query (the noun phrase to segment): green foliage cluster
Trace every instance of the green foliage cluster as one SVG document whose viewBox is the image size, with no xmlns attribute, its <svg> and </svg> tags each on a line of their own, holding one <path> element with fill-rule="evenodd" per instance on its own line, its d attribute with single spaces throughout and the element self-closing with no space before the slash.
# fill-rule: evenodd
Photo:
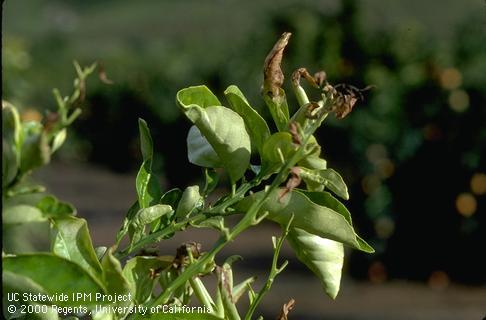
<svg viewBox="0 0 486 320">
<path fill-rule="evenodd" d="M 250 302 L 244 319 L 251 319 L 258 305 L 287 263 L 278 264 L 281 245 L 286 238 L 298 257 L 320 280 L 324 291 L 334 299 L 339 290 L 345 245 L 369 253 L 375 252 L 354 230 L 350 213 L 334 195 L 345 199 L 349 197 L 345 183 L 337 172 L 328 167 L 314 134 L 329 114 L 334 113 L 340 117 L 350 112 L 356 100 L 354 90 L 340 92 L 321 76 L 312 77 L 306 73 L 306 79 L 319 91 L 319 99 L 311 102 L 297 79 L 298 73 L 293 76 L 293 88 L 299 102 L 298 111 L 290 118 L 285 92 L 281 87 L 284 77 L 279 65 L 290 34 L 285 33 L 270 53 L 265 63 L 263 98 L 272 115 L 276 131 L 259 114 L 236 86 L 229 86 L 224 93 L 227 103 L 223 103 L 204 85 L 185 88 L 177 93 L 176 99 L 180 109 L 193 125 L 187 136 L 188 160 L 204 169 L 205 183 L 203 189 L 196 185 L 163 192 L 152 170 L 153 142 L 147 122 L 139 118 L 140 147 L 143 159 L 136 178 L 137 199 L 128 212 L 116 237 L 116 243 L 110 247 L 93 247 L 86 221 L 77 217 L 73 207 L 48 194 L 35 204 L 25 203 L 18 197 L 38 193 L 42 188 L 30 184 L 26 178 L 33 169 L 48 163 L 50 155 L 62 145 L 66 136 L 66 129 L 79 114 L 77 103 L 84 95 L 86 77 L 96 66 L 83 69 L 76 64 L 78 74 L 73 95 L 63 98 L 54 90 L 59 110 L 44 123 L 34 122 L 20 122 L 16 108 L 6 102 L 2 108 L 4 123 L 2 135 L 5 156 L 3 162 L 4 192 L 2 218 L 6 230 L 13 225 L 46 221 L 49 225 L 50 251 L 27 253 L 2 252 L 4 292 L 28 293 L 53 295 L 63 293 L 69 297 L 59 305 L 67 307 L 82 306 L 93 319 L 129 319 L 136 316 L 127 309 L 138 305 L 148 308 L 160 305 L 187 305 L 194 296 L 209 312 L 197 315 L 197 319 L 241 319 L 236 302 L 246 293 Z M 254 277 L 249 278 L 238 284 L 233 283 L 232 264 L 239 259 L 234 255 L 219 266 L 215 259 L 218 253 L 241 233 L 265 219 L 278 223 L 282 229 L 282 236 L 273 238 L 274 257 L 267 281 L 260 291 L 253 290 Z M 186 243 L 172 256 L 149 255 L 150 246 L 190 227 L 211 228 L 219 232 L 220 237 L 209 251 L 203 252 L 198 243 Z M 130 301 L 75 301 L 73 294 L 80 292 L 93 295 L 130 295 Z M 231 183 L 231 192 L 210 203 L 208 198 L 217 186 L 222 175 L 227 175 Z M 204 275 L 216 275 L 218 285 L 215 293 L 210 294 L 202 280 Z M 61 315 L 48 303 L 49 312 L 35 315 L 44 319 L 56 319 Z M 226 222 L 227 217 L 238 215 L 239 221 L 231 228 Z M 111 313 L 96 311 L 96 304 L 111 307 Z M 167 314 L 154 312 L 150 319 L 169 319 Z M 9 319 L 24 315 L 3 313 Z M 251 164 L 252 153 L 260 160 Z M 303 179 L 306 189 L 298 189 Z"/>
</svg>

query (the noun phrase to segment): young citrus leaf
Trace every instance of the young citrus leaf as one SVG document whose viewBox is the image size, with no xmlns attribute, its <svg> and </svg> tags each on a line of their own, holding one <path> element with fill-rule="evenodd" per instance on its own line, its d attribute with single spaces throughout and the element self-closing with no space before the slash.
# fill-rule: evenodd
<svg viewBox="0 0 486 320">
<path fill-rule="evenodd" d="M 134 296 L 134 292 L 131 291 L 131 287 L 128 281 L 123 274 L 120 262 L 113 255 L 113 251 L 114 247 L 110 247 L 106 252 L 101 262 L 102 266 L 103 274 L 102 278 L 108 295 Z M 93 319 L 114 319 L 112 320 L 120 319 L 124 319 L 127 315 L 128 308 L 134 304 L 133 299 L 119 300 L 116 304 L 112 303 L 110 304 L 119 307 L 123 307 L 114 310 L 110 308 L 109 312 L 98 312 L 97 314 L 93 314 Z"/>
<path fill-rule="evenodd" d="M 342 243 L 320 237 L 297 228 L 291 228 L 287 237 L 290 244 L 299 260 L 305 264 L 310 270 L 314 272 L 321 282 L 325 292 L 334 300 L 339 292 L 344 256 L 344 248 Z"/>
<path fill-rule="evenodd" d="M 326 187 L 336 194 L 337 195 L 346 200 L 350 199 L 349 198 L 348 190 L 346 185 L 343 179 L 339 174 L 339 173 L 334 170 L 330 168 L 323 170 L 319 173 L 326 181 Z"/>
<path fill-rule="evenodd" d="M 198 86 L 180 90 L 177 95 L 177 102 L 187 117 L 192 121 L 214 150 L 220 160 L 222 165 L 228 172 L 233 183 L 242 177 L 249 164 L 251 149 L 250 138 L 246 130 L 244 120 L 235 112 L 230 109 L 223 107 L 214 95 L 204 86 Z"/>
<path fill-rule="evenodd" d="M 313 170 L 323 170 L 327 168 L 327 161 L 321 158 L 317 155 L 312 154 L 302 159 L 298 164 L 300 167 L 307 168 Z"/>
<path fill-rule="evenodd" d="M 206 108 L 212 106 L 222 106 L 221 102 L 218 99 L 205 85 L 201 85 L 199 86 L 193 86 L 180 90 L 177 94 L 177 101 L 182 108 L 186 109 L 190 109 L 192 104 L 198 106 L 202 108 Z M 190 116 L 189 119 L 193 122 L 197 121 L 197 119 L 192 119 Z M 190 112 L 190 110 L 182 110 L 185 112 Z"/>
<path fill-rule="evenodd" d="M 137 199 L 128 210 L 126 215 L 123 221 L 123 224 L 119 231 L 117 232 L 116 239 L 117 244 L 119 244 L 123 237 L 127 234 L 129 230 L 130 224 L 131 223 L 133 218 L 140 209 L 139 203 Z"/>
<path fill-rule="evenodd" d="M 127 280 L 131 288 L 131 292 L 134 292 L 134 304 L 143 304 L 151 297 L 158 275 L 161 271 L 171 265 L 173 260 L 163 259 L 160 257 L 151 257 L 137 256 L 127 261 L 127 262 L 123 269 L 123 275 Z"/>
<path fill-rule="evenodd" d="M 69 260 L 79 265 L 96 278 L 101 278 L 102 270 L 91 240 L 86 221 L 84 219 L 73 217 L 67 217 L 60 219 L 54 219 L 52 223 L 54 234 L 52 238 L 52 252 L 57 255 Z"/>
<path fill-rule="evenodd" d="M 17 175 L 18 171 L 18 157 L 14 147 L 7 142 L 6 139 L 2 139 L 2 188 L 6 187 L 14 180 Z"/>
<path fill-rule="evenodd" d="M 74 215 L 76 215 L 76 210 L 71 204 L 59 201 L 57 198 L 51 195 L 48 195 L 41 199 L 36 205 L 37 208 L 41 210 L 46 217 L 51 218 L 62 218 Z"/>
<path fill-rule="evenodd" d="M 216 188 L 219 181 L 219 175 L 217 171 L 213 169 L 208 169 L 207 167 L 204 171 L 205 177 L 205 184 L 203 192 L 203 195 L 207 196 L 208 195 Z"/>
<path fill-rule="evenodd" d="M 246 279 L 237 285 L 234 286 L 233 289 L 232 293 L 233 299 L 236 303 L 246 291 L 249 290 L 250 286 L 256 279 L 256 277 L 251 277 Z"/>
<path fill-rule="evenodd" d="M 51 153 L 53 153 L 59 149 L 63 144 L 65 141 L 67 136 L 67 132 L 66 128 L 65 128 L 56 133 L 52 141 L 51 149 Z"/>
<path fill-rule="evenodd" d="M 253 145 L 254 144 L 260 155 L 263 155 L 263 145 L 270 135 L 270 131 L 266 122 L 258 113 L 254 108 L 252 108 L 238 87 L 231 85 L 226 89 L 224 93 L 230 105 L 231 109 L 238 113 L 244 120 Z"/>
<path fill-rule="evenodd" d="M 202 198 L 199 192 L 199 186 L 198 185 L 187 187 L 184 191 L 180 200 L 175 214 L 176 220 L 179 220 L 188 216 L 189 216 L 193 209 L 201 204 Z"/>
<path fill-rule="evenodd" d="M 138 210 L 131 220 L 128 229 L 131 241 L 131 245 L 137 242 L 142 238 L 145 233 L 145 226 L 160 219 L 162 217 L 169 214 L 173 211 L 172 207 L 168 205 L 161 205 L 159 204 Z"/>
<path fill-rule="evenodd" d="M 99 246 L 94 249 L 95 251 L 96 256 L 98 260 L 101 260 L 105 254 L 107 250 L 107 247 L 103 246 Z"/>
<path fill-rule="evenodd" d="M 322 206 L 327 207 L 342 215 L 347 221 L 352 226 L 352 220 L 351 215 L 348 209 L 337 199 L 333 195 L 328 192 L 300 191 L 304 194 L 313 202 L 317 204 Z"/>
<path fill-rule="evenodd" d="M 47 221 L 47 217 L 43 213 L 42 211 L 37 208 L 33 206 L 20 204 L 21 205 L 8 206 L 4 207 L 2 214 L 2 222 L 7 225 L 19 224 L 35 222 L 42 222 Z"/>
<path fill-rule="evenodd" d="M 161 204 L 166 204 L 172 206 L 173 208 L 177 206 L 182 196 L 182 190 L 178 188 L 174 188 L 164 193 L 159 202 Z"/>
<path fill-rule="evenodd" d="M 8 224 L 16 224 L 34 222 L 41 222 L 46 221 L 50 218 L 59 218 L 68 217 L 76 213 L 74 208 L 69 204 L 61 202 L 52 195 L 48 195 L 41 199 L 37 204 L 33 205 L 28 204 L 24 201 L 20 202 L 20 204 L 5 205 L 2 217 L 3 223 Z"/>
<path fill-rule="evenodd" d="M 5 187 L 13 181 L 17 174 L 20 164 L 20 154 L 22 133 L 19 114 L 14 106 L 2 100 L 2 148 L 3 152 L 2 163 L 2 186 Z"/>
<path fill-rule="evenodd" d="M 284 90 L 281 88 L 279 88 L 279 94 L 272 97 L 268 94 L 263 94 L 264 101 L 268 107 L 274 121 L 277 127 L 278 131 L 283 132 L 288 130 L 289 116 L 289 112 L 286 98 Z"/>
<path fill-rule="evenodd" d="M 163 205 L 159 204 L 157 205 L 151 206 L 147 208 L 140 209 L 133 218 L 132 223 L 136 226 L 143 226 L 152 222 L 169 213 L 173 211 L 172 207 L 169 205 Z"/>
<path fill-rule="evenodd" d="M 137 175 L 136 180 L 136 186 L 138 197 L 139 203 L 141 208 L 145 208 L 155 203 L 160 198 L 161 194 L 160 187 L 157 181 L 156 177 L 154 177 L 151 171 L 151 164 L 152 160 L 150 159 L 144 161 L 141 166 Z"/>
<path fill-rule="evenodd" d="M 260 210 L 261 213 L 268 212 L 267 218 L 282 225 L 287 224 L 292 215 L 294 215 L 292 226 L 324 238 L 328 238 L 348 245 L 365 252 L 371 253 L 375 251 L 356 234 L 350 222 L 340 213 L 330 208 L 314 203 L 302 192 L 295 190 L 283 196 L 283 189 L 278 189 L 271 193 Z M 259 192 L 242 200 L 236 207 L 237 210 L 246 211 L 252 203 L 263 196 L 264 192 Z"/>
<path fill-rule="evenodd" d="M 50 160 L 51 153 L 46 133 L 42 130 L 41 132 L 32 134 L 26 134 L 21 148 L 20 171 L 23 174 L 28 172 L 33 169 L 48 163 Z"/>
<path fill-rule="evenodd" d="M 262 168 L 263 172 L 267 173 L 272 173 L 277 171 L 283 165 L 284 161 L 290 157 L 296 152 L 296 148 L 293 144 L 291 134 L 287 132 L 279 132 L 270 136 L 265 143 L 263 147 L 262 162 Z"/>
<path fill-rule="evenodd" d="M 303 178 L 310 190 L 317 191 L 322 191 L 324 187 L 326 187 L 345 200 L 349 199 L 348 189 L 341 176 L 334 170 L 329 168 L 322 170 L 310 170 L 305 168 L 301 168 L 301 177 Z"/>
<path fill-rule="evenodd" d="M 222 161 L 216 152 L 199 130 L 194 124 L 190 129 L 187 137 L 188 157 L 190 162 L 199 166 L 209 168 L 220 168 L 224 166 Z"/>
<path fill-rule="evenodd" d="M 153 158 L 153 143 L 149 128 L 145 120 L 144 120 L 140 118 L 138 119 L 139 127 L 140 140 L 141 150 L 142 156 L 144 161 L 148 160 Z"/>
<path fill-rule="evenodd" d="M 43 193 L 47 190 L 44 186 L 28 182 L 29 181 L 20 181 L 17 183 L 8 190 L 7 195 L 9 197 L 39 193 Z"/>
<path fill-rule="evenodd" d="M 156 203 L 161 195 L 160 186 L 156 178 L 152 172 L 153 150 L 153 143 L 147 123 L 143 119 L 139 119 L 139 129 L 141 150 L 143 161 L 136 178 L 136 186 L 140 207 L 145 208 Z"/>
<path fill-rule="evenodd" d="M 225 319 L 239 320 L 240 318 L 236 305 L 236 303 L 233 299 L 233 275 L 231 267 L 232 260 L 223 264 L 223 266 L 217 269 L 218 281 L 218 291 L 221 296 L 225 315 Z"/>
<path fill-rule="evenodd" d="M 194 292 L 194 295 L 198 298 L 199 302 L 203 304 L 206 307 L 212 309 L 212 310 L 214 314 L 218 314 L 220 310 L 216 310 L 217 308 L 211 296 L 204 285 L 204 284 L 199 277 L 195 276 L 189 280 L 191 287 Z"/>
<path fill-rule="evenodd" d="M 113 256 L 113 247 L 107 250 L 101 262 L 102 268 L 102 278 L 108 294 L 115 294 L 124 295 L 130 293 L 133 297 L 133 292 L 130 291 L 130 286 L 128 281 L 123 274 L 121 266 L 120 261 Z M 121 301 L 117 304 L 122 305 L 130 305 L 134 301 Z"/>
<path fill-rule="evenodd" d="M 7 143 L 13 147 L 16 153 L 20 152 L 20 148 L 22 137 L 22 132 L 20 118 L 17 110 L 14 106 L 7 102 L 2 101 L 2 136 L 6 141 Z"/>
<path fill-rule="evenodd" d="M 91 294 L 93 297 L 97 294 L 105 294 L 104 287 L 79 265 L 64 258 L 48 253 L 38 253 L 4 257 L 2 258 L 3 266 L 3 286 L 6 291 L 24 293 L 56 295 L 65 294 L 69 297 L 66 301 L 56 301 L 55 304 L 61 306 L 71 306 L 105 304 L 102 302 L 97 302 L 93 299 L 84 301 L 73 301 L 73 297 L 79 293 Z"/>
</svg>

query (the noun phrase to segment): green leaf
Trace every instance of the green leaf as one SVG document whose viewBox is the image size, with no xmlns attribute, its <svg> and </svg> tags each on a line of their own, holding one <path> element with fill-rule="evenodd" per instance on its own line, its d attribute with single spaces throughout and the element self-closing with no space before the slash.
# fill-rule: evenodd
<svg viewBox="0 0 486 320">
<path fill-rule="evenodd" d="M 221 268 L 217 269 L 218 281 L 218 291 L 221 296 L 225 315 L 225 319 L 235 320 L 239 320 L 240 318 L 236 305 L 236 301 L 233 298 L 233 274 L 231 264 L 234 260 L 230 256 L 229 262 L 225 262 Z"/>
<path fill-rule="evenodd" d="M 302 159 L 298 164 L 301 167 L 307 168 L 313 170 L 323 170 L 327 168 L 327 162 L 326 160 L 321 158 L 317 155 L 312 154 Z"/>
<path fill-rule="evenodd" d="M 6 139 L 2 139 L 2 156 L 3 154 L 2 161 L 2 188 L 6 187 L 12 182 L 13 182 L 18 172 L 18 157 L 15 151 L 15 147 L 9 144 Z"/>
<path fill-rule="evenodd" d="M 237 285 L 234 286 L 233 289 L 232 293 L 233 299 L 236 302 L 240 299 L 243 294 L 249 289 L 251 285 L 256 279 L 256 277 L 255 276 L 246 279 Z"/>
<path fill-rule="evenodd" d="M 244 120 L 250 136 L 252 144 L 253 143 L 261 156 L 263 153 L 263 145 L 270 135 L 270 131 L 266 122 L 258 113 L 254 108 L 252 108 L 238 87 L 231 85 L 226 89 L 224 93 L 233 111 L 237 112 Z"/>
<path fill-rule="evenodd" d="M 128 281 L 123 274 L 121 266 L 120 261 L 114 257 L 113 252 L 113 246 L 106 251 L 106 252 L 101 262 L 103 278 L 103 282 L 107 290 L 107 294 L 117 294 L 124 295 L 129 293 L 134 294 L 129 290 L 131 289 Z M 126 305 L 130 305 L 133 301 L 122 301 L 118 304 Z"/>
<path fill-rule="evenodd" d="M 44 186 L 32 183 L 24 180 L 25 181 L 20 181 L 10 188 L 9 189 L 7 195 L 9 197 L 32 194 L 37 193 L 42 193 L 46 191 L 46 189 Z"/>
<path fill-rule="evenodd" d="M 39 201 L 36 205 L 37 208 L 41 210 L 46 217 L 51 218 L 62 218 L 74 215 L 76 215 L 76 210 L 71 204 L 59 201 L 57 198 L 51 195 L 48 195 Z"/>
<path fill-rule="evenodd" d="M 279 132 L 270 136 L 265 143 L 263 147 L 262 162 L 262 170 L 267 174 L 277 172 L 282 165 L 284 164 L 285 160 L 292 156 L 297 150 L 292 141 L 292 137 L 290 133 L 286 132 Z"/>
<path fill-rule="evenodd" d="M 67 131 L 65 128 L 56 133 L 53 139 L 51 149 L 51 153 L 53 153 L 59 149 L 62 146 L 66 139 L 67 135 Z"/>
<path fill-rule="evenodd" d="M 140 142 L 141 146 L 141 150 L 143 158 L 144 161 L 153 159 L 153 143 L 149 128 L 145 120 L 144 120 L 140 118 L 138 120 L 139 126 Z"/>
<path fill-rule="evenodd" d="M 279 88 L 279 94 L 272 97 L 266 92 L 263 96 L 264 100 L 268 108 L 277 127 L 278 131 L 283 132 L 288 130 L 289 116 L 289 112 L 285 94 L 284 90 L 281 88 Z"/>
<path fill-rule="evenodd" d="M 118 245 L 123 238 L 129 231 L 130 224 L 133 218 L 140 209 L 139 203 L 137 199 L 128 210 L 126 215 L 123 221 L 123 224 L 118 232 L 117 231 L 116 240 L 116 241 Z"/>
<path fill-rule="evenodd" d="M 35 222 L 42 222 L 47 221 L 47 217 L 37 208 L 33 206 L 27 205 L 16 205 L 10 206 L 5 207 L 2 213 L 2 222 L 7 225 L 19 224 Z"/>
<path fill-rule="evenodd" d="M 92 294 L 93 297 L 97 294 L 106 294 L 103 286 L 81 267 L 77 264 L 58 256 L 47 253 L 38 253 L 4 257 L 2 258 L 3 266 L 3 286 L 6 291 L 24 293 L 56 295 L 65 294 L 68 296 L 67 301 L 55 301 L 58 306 L 79 306 L 80 304 L 90 306 L 101 303 L 93 300 L 80 302 L 71 300 L 74 294 L 81 293 Z"/>
<path fill-rule="evenodd" d="M 14 148 L 15 152 L 20 152 L 21 137 L 22 135 L 20 119 L 17 109 L 12 105 L 8 102 L 2 101 L 2 137 Z"/>
<path fill-rule="evenodd" d="M 145 208 L 156 203 L 161 195 L 160 186 L 156 178 L 152 172 L 153 150 L 153 143 L 147 123 L 143 119 L 139 119 L 139 129 L 141 150 L 143 161 L 136 178 L 136 188 L 140 207 Z"/>
<path fill-rule="evenodd" d="M 52 252 L 59 256 L 63 257 L 79 265 L 89 272 L 94 277 L 101 278 L 102 270 L 95 251 L 93 247 L 86 221 L 84 219 L 73 217 L 65 217 L 67 218 L 53 220 L 52 225 L 55 233 L 52 238 Z"/>
<path fill-rule="evenodd" d="M 128 228 L 132 245 L 137 242 L 142 238 L 145 233 L 145 226 L 159 219 L 164 216 L 173 212 L 172 206 L 166 205 L 161 205 L 156 205 L 141 209 L 135 214 L 130 222 L 129 229 Z"/>
<path fill-rule="evenodd" d="M 7 186 L 16 178 L 20 165 L 20 157 L 22 133 L 19 114 L 16 108 L 8 102 L 2 101 L 2 147 L 3 153 L 2 162 L 2 188 Z"/>
<path fill-rule="evenodd" d="M 339 291 L 344 257 L 344 248 L 342 243 L 320 237 L 297 228 L 290 228 L 287 238 L 290 244 L 299 260 L 307 266 L 310 270 L 314 272 L 319 279 L 324 290 L 333 300 L 335 299 Z"/>
<path fill-rule="evenodd" d="M 41 132 L 30 134 L 26 134 L 21 148 L 20 171 L 23 174 L 28 172 L 49 162 L 51 153 L 50 148 L 48 143 L 48 139 L 45 131 L 39 131 Z"/>
<path fill-rule="evenodd" d="M 206 196 L 210 194 L 217 186 L 219 181 L 219 175 L 217 171 L 215 170 L 206 168 L 204 171 L 205 177 L 205 186 L 204 184 L 203 194 Z"/>
<path fill-rule="evenodd" d="M 319 174 L 325 179 L 326 183 L 326 187 L 336 194 L 337 195 L 346 200 L 350 199 L 349 198 L 348 190 L 346 185 L 343 179 L 339 174 L 339 173 L 334 170 L 330 168 L 323 170 Z"/>
<path fill-rule="evenodd" d="M 151 171 L 151 165 L 152 159 L 143 161 L 136 178 L 136 188 L 140 207 L 143 208 L 149 207 L 151 205 L 156 203 L 160 198 L 161 194 L 160 187 L 156 179 L 153 175 Z"/>
<path fill-rule="evenodd" d="M 102 275 L 103 282 L 107 290 L 107 295 L 126 295 L 130 294 L 130 298 L 134 296 L 134 292 L 131 291 L 131 287 L 128 281 L 123 274 L 120 261 L 115 258 L 113 254 L 114 247 L 110 247 L 106 252 L 101 262 L 103 272 Z M 116 310 L 111 310 L 107 313 L 103 312 L 99 312 L 93 315 L 94 319 L 125 319 L 127 309 L 123 309 L 123 307 L 127 307 L 127 308 L 133 305 L 134 302 L 131 298 L 126 301 L 120 301 L 115 304 L 110 304 L 116 307 L 122 307 Z"/>
<path fill-rule="evenodd" d="M 177 94 L 177 101 L 181 107 L 189 110 L 184 110 L 184 112 L 192 113 L 190 112 L 191 105 L 196 105 L 202 108 L 206 108 L 212 106 L 222 106 L 221 102 L 218 99 L 206 86 L 202 85 L 198 86 L 193 86 L 180 90 Z M 193 119 L 188 114 L 189 119 L 194 122 L 197 121 L 197 116 Z"/>
<path fill-rule="evenodd" d="M 158 275 L 162 269 L 164 269 L 172 264 L 173 259 L 164 259 L 161 257 L 151 257 L 137 256 L 127 261 L 126 265 L 123 269 L 123 275 L 127 280 L 131 288 L 131 292 L 134 292 L 134 300 L 135 304 L 141 304 L 146 302 L 151 297 Z"/>
<path fill-rule="evenodd" d="M 365 252 L 371 253 L 375 250 L 370 246 L 356 234 L 350 222 L 347 217 L 331 208 L 326 207 L 313 202 L 302 192 L 295 190 L 283 196 L 284 189 L 280 189 L 272 192 L 260 210 L 260 214 L 268 211 L 269 214 L 267 218 L 284 226 L 286 226 L 293 213 L 294 217 L 292 227 L 299 228 L 318 236 L 341 242 L 348 245 Z M 236 205 L 236 209 L 242 211 L 246 211 L 254 201 L 256 201 L 264 196 L 264 190 L 246 198 Z"/>
<path fill-rule="evenodd" d="M 172 207 L 169 205 L 165 205 L 160 204 L 139 210 L 134 217 L 132 223 L 137 226 L 143 226 L 152 222 L 169 213 L 173 211 Z"/>
<path fill-rule="evenodd" d="M 233 183 L 242 177 L 249 165 L 251 149 L 250 138 L 246 130 L 244 120 L 235 112 L 222 106 L 215 96 L 204 86 L 198 86 L 180 90 L 177 95 L 177 100 L 179 105 L 185 114 L 196 126 L 212 147 L 220 160 L 222 165 L 228 172 Z"/>
<path fill-rule="evenodd" d="M 322 191 L 326 187 L 342 198 L 348 201 L 349 196 L 347 187 L 342 178 L 337 172 L 332 169 L 316 170 L 309 170 L 305 168 L 301 168 L 300 174 L 306 183 L 310 190 L 317 191 Z"/>
<path fill-rule="evenodd" d="M 194 186 L 187 187 L 184 191 L 180 200 L 175 214 L 176 220 L 180 220 L 189 216 L 193 210 L 201 204 L 202 198 L 199 192 L 199 186 L 196 185 Z"/>
<path fill-rule="evenodd" d="M 174 188 L 164 193 L 159 202 L 162 204 L 166 204 L 172 206 L 173 208 L 177 206 L 182 196 L 182 191 L 178 188 Z"/>
<path fill-rule="evenodd" d="M 188 161 L 199 166 L 209 168 L 220 168 L 224 166 L 222 161 L 216 152 L 206 139 L 201 133 L 199 129 L 194 125 L 190 129 L 187 137 L 188 157 Z"/>
<path fill-rule="evenodd" d="M 26 204 L 20 202 L 20 204 L 6 205 L 3 212 L 2 219 L 3 223 L 8 224 L 17 224 L 35 222 L 41 222 L 46 221 L 50 218 L 58 218 L 67 217 L 75 214 L 75 209 L 69 204 L 61 202 L 51 195 L 48 195 L 41 199 L 35 206 Z"/>
<path fill-rule="evenodd" d="M 352 224 L 352 220 L 351 215 L 348 209 L 337 199 L 328 192 L 301 191 L 304 195 L 308 197 L 311 201 L 317 204 L 322 206 L 327 207 L 342 215 L 351 226 Z"/>
</svg>

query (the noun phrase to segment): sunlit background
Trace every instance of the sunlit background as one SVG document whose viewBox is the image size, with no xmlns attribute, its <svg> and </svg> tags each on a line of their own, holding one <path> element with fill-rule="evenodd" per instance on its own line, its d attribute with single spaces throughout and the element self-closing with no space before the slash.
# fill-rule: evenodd
<svg viewBox="0 0 486 320">
<path fill-rule="evenodd" d="M 50 168 L 39 173 L 37 177 L 62 199 L 74 202 L 80 215 L 87 218 L 96 245 L 111 245 L 124 213 L 135 197 L 134 174 L 139 164 L 137 117 L 146 119 L 153 133 L 157 154 L 155 166 L 165 188 L 201 183 L 199 169 L 187 162 L 185 140 L 189 124 L 175 105 L 175 93 L 182 87 L 205 83 L 219 96 L 229 84 L 237 84 L 256 108 L 268 116 L 259 95 L 264 57 L 283 31 L 294 33 L 285 54 L 283 68 L 287 75 L 302 65 L 313 71 L 324 69 L 331 83 L 349 83 L 361 87 L 372 84 L 374 88 L 345 120 L 330 119 L 317 135 L 329 166 L 341 172 L 350 189 L 349 207 L 359 233 L 377 249 L 376 254 L 368 255 L 354 251 L 348 251 L 341 294 L 334 303 L 327 300 L 318 283 L 287 250 L 284 254 L 291 262 L 288 272 L 280 277 L 262 312 L 274 319 L 283 303 L 293 296 L 298 301 L 291 319 L 479 319 L 486 315 L 486 201 L 486 4 L 482 1 L 377 1 L 222 1 L 7 0 L 3 7 L 2 63 L 3 67 L 3 98 L 20 107 L 23 119 L 38 119 L 55 106 L 50 90 L 55 87 L 68 94 L 74 76 L 73 59 L 85 64 L 101 61 L 114 85 L 106 85 L 93 76 L 88 82 L 88 95 L 81 119 L 76 122 L 65 145 Z M 241 277 L 250 273 L 264 274 L 270 266 L 271 252 L 270 236 L 278 234 L 278 229 L 266 225 L 233 244 L 225 254 L 241 253 L 246 259 L 241 263 Z M 209 242 L 212 236 L 195 231 L 162 246 L 162 250 L 174 250 L 181 241 L 193 239 Z"/>
</svg>

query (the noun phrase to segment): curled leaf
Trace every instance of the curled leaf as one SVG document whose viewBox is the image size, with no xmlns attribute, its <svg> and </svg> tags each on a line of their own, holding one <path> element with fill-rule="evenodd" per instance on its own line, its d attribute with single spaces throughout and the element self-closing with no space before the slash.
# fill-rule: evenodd
<svg viewBox="0 0 486 320">
<path fill-rule="evenodd" d="M 292 297 L 287 303 L 282 306 L 282 309 L 280 314 L 277 320 L 288 320 L 288 315 L 290 311 L 294 308 L 295 305 L 295 301 Z"/>
<path fill-rule="evenodd" d="M 375 250 L 356 234 L 351 223 L 349 212 L 345 211 L 338 203 L 331 201 L 326 201 L 327 198 L 318 196 L 322 193 L 310 193 L 310 196 L 300 191 L 294 190 L 280 198 L 281 189 L 272 192 L 269 196 L 260 210 L 260 214 L 268 211 L 268 219 L 276 222 L 283 226 L 287 225 L 293 215 L 292 227 L 299 228 L 318 236 L 331 239 L 348 245 L 362 251 L 371 253 Z M 262 191 L 245 198 L 236 206 L 236 210 L 246 211 L 254 201 L 257 201 L 264 196 L 264 192 Z"/>
<path fill-rule="evenodd" d="M 320 280 L 324 290 L 333 300 L 339 291 L 344 257 L 344 248 L 342 243 L 320 237 L 307 232 L 301 229 L 296 228 L 292 228 L 289 233 L 287 238 L 290 244 L 300 261 L 306 265 Z"/>
<path fill-rule="evenodd" d="M 278 96 L 280 92 L 279 91 L 282 85 L 284 80 L 284 76 L 280 66 L 282 59 L 284 50 L 288 43 L 291 33 L 285 31 L 267 56 L 264 63 L 264 92 L 265 94 L 269 93 L 273 96 Z"/>
</svg>

